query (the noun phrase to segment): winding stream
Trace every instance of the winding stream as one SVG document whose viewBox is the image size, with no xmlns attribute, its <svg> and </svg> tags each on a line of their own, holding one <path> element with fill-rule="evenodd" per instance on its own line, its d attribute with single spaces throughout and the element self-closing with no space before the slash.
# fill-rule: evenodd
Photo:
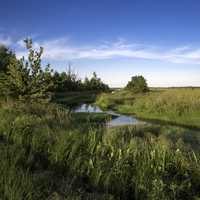
<svg viewBox="0 0 200 200">
<path fill-rule="evenodd" d="M 137 119 L 133 116 L 122 115 L 114 112 L 112 111 L 105 111 L 101 110 L 98 106 L 89 104 L 83 104 L 78 107 L 74 109 L 74 112 L 79 113 L 83 113 L 81 112 L 88 113 L 105 113 L 110 114 L 114 116 L 114 118 L 107 122 L 107 125 L 110 126 L 129 125 L 134 125 L 143 123 L 147 123 L 145 122 Z"/>
</svg>

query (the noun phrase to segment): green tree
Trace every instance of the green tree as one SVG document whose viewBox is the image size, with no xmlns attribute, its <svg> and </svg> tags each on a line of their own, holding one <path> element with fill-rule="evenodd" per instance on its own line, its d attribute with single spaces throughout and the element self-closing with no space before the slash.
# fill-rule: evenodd
<svg viewBox="0 0 200 200">
<path fill-rule="evenodd" d="M 107 91 L 109 90 L 109 86 L 102 82 L 103 81 L 99 78 L 98 77 L 96 73 L 94 72 L 93 71 L 93 75 L 91 79 L 90 80 L 87 78 L 85 78 L 84 85 L 86 90 L 102 91 Z"/>
<path fill-rule="evenodd" d="M 53 78 L 55 86 L 55 91 L 58 92 L 76 91 L 78 91 L 82 90 L 83 86 L 83 85 L 81 81 L 78 77 L 72 70 L 70 64 L 66 72 L 62 72 L 62 73 L 55 72 L 53 76 Z"/>
<path fill-rule="evenodd" d="M 145 92 L 149 91 L 149 89 L 146 81 L 144 77 L 142 76 L 133 76 L 131 79 L 131 81 L 129 81 L 126 87 L 128 89 L 132 91 L 137 93 L 141 92 Z"/>
<path fill-rule="evenodd" d="M 15 54 L 6 47 L 2 45 L 0 45 L 0 73 L 6 73 L 8 65 L 10 64 L 13 59 L 16 60 Z"/>
<path fill-rule="evenodd" d="M 14 60 L 9 64 L 7 73 L 4 78 L 3 84 L 1 84 L 1 89 L 3 86 L 3 88 L 7 95 L 11 96 L 18 99 L 28 100 L 35 99 L 45 99 L 50 96 L 49 95 L 49 91 L 53 86 L 52 75 L 51 77 L 52 70 L 51 70 L 49 65 L 48 65 L 43 69 L 41 65 L 41 57 L 43 52 L 43 48 L 41 46 L 39 51 L 37 51 L 33 49 L 32 41 L 33 40 L 29 39 L 24 40 L 26 47 L 28 51 L 28 59 L 26 60 L 23 58 L 19 60 Z"/>
</svg>

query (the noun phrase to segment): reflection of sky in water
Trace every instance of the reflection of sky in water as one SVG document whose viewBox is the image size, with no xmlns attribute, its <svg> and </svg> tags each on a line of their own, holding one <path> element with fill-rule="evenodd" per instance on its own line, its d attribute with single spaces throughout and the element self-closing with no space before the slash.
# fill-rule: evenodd
<svg viewBox="0 0 200 200">
<path fill-rule="evenodd" d="M 141 121 L 136 119 L 135 117 L 131 116 L 127 116 L 118 114 L 112 111 L 108 111 L 104 112 L 107 113 L 115 116 L 117 117 L 113 119 L 108 122 L 107 123 L 108 126 L 112 126 L 125 125 L 135 125 L 143 122 Z M 97 113 L 101 113 L 103 112 L 98 106 L 92 105 L 82 104 L 82 105 L 78 107 L 73 111 L 76 112 L 82 112 Z"/>
<path fill-rule="evenodd" d="M 113 119 L 107 123 L 108 126 L 112 126 L 123 125 L 132 125 L 140 123 L 139 122 L 139 120 L 135 119 L 137 118 L 122 115 L 118 117 L 114 119 Z"/>
<path fill-rule="evenodd" d="M 102 113 L 103 112 L 99 107 L 94 105 L 83 104 L 74 110 L 76 111 L 74 112 L 83 112 L 98 113 Z"/>
</svg>

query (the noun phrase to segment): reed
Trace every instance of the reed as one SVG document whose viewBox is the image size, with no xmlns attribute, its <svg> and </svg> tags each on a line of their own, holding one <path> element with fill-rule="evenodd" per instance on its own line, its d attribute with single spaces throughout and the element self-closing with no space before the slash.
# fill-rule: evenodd
<svg viewBox="0 0 200 200">
<path fill-rule="evenodd" d="M 164 127 L 148 125 L 129 126 L 114 128 L 107 128 L 103 126 L 93 126 L 88 123 L 86 128 L 82 129 L 80 125 L 81 122 L 77 121 L 65 109 L 49 104 L 47 109 L 47 105 L 28 105 L 21 104 L 16 106 L 11 104 L 4 107 L 2 103 L 0 110 L 0 128 L 1 138 L 0 142 L 1 150 L 0 167 L 1 174 L 0 183 L 0 190 L 1 198 L 6 199 L 34 199 L 134 199 L 192 199 L 200 197 L 200 164 L 199 149 L 191 144 L 195 141 L 190 139 L 184 136 L 191 133 L 186 129 L 168 127 Z M 175 132 L 179 133 L 173 138 Z M 78 122 L 80 126 L 75 126 Z"/>
</svg>

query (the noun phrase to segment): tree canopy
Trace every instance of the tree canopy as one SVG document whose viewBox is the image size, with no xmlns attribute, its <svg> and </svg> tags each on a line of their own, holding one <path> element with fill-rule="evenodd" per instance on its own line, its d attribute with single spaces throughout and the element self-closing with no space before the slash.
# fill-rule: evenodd
<svg viewBox="0 0 200 200">
<path fill-rule="evenodd" d="M 15 54 L 6 47 L 2 45 L 0 45 L 0 73 L 6 73 L 7 69 L 8 66 L 13 59 L 16 60 Z"/>
<path fill-rule="evenodd" d="M 80 91 L 89 90 L 97 92 L 104 91 L 108 91 L 109 89 L 108 85 L 104 84 L 94 71 L 93 75 L 91 79 L 86 78 L 83 82 L 72 70 L 70 65 L 67 71 L 59 73 L 55 72 L 51 69 L 50 65 L 42 66 L 42 60 L 43 48 L 41 47 L 37 50 L 33 49 L 33 45 L 31 39 L 24 40 L 28 53 L 28 57 L 25 59 L 24 57 L 18 60 L 12 52 L 5 47 L 0 47 L 0 91 L 1 95 L 8 96 L 13 98 L 22 100 L 45 99 L 49 99 L 50 94 L 60 92 L 76 91 Z"/>
<path fill-rule="evenodd" d="M 58 92 L 77 91 L 107 91 L 109 90 L 109 86 L 102 82 L 103 81 L 99 78 L 98 77 L 96 73 L 94 72 L 92 77 L 89 79 L 87 76 L 83 82 L 72 70 L 70 65 L 67 71 L 68 72 L 63 72 L 61 73 L 55 72 L 53 76 L 53 78 L 55 86 L 55 91 Z"/>
<path fill-rule="evenodd" d="M 93 75 L 91 79 L 89 79 L 86 77 L 84 82 L 84 86 L 86 90 L 92 90 L 103 91 L 107 91 L 109 90 L 109 86 L 102 82 L 103 81 L 99 78 L 98 77 L 96 73 L 94 72 L 93 71 Z"/>
<path fill-rule="evenodd" d="M 147 92 L 149 89 L 146 81 L 144 77 L 140 75 L 138 76 L 133 76 L 131 79 L 131 81 L 129 81 L 126 87 L 128 89 L 132 91 L 137 93 L 142 92 Z"/>
<path fill-rule="evenodd" d="M 75 74 L 72 70 L 71 65 L 69 65 L 67 71 L 65 72 L 60 72 L 62 73 L 55 72 L 53 75 L 53 79 L 55 86 L 55 91 L 60 92 L 75 91 L 79 91 L 83 89 L 82 83 L 80 78 L 78 78 L 77 74 Z"/>
<path fill-rule="evenodd" d="M 53 86 L 53 81 L 52 83 L 51 74 L 52 70 L 51 70 L 49 65 L 48 65 L 43 69 L 41 65 L 41 57 L 43 52 L 43 48 L 41 46 L 39 51 L 34 50 L 32 45 L 32 41 L 33 40 L 29 39 L 24 40 L 26 47 L 28 51 L 28 57 L 26 61 L 25 58 L 19 59 L 21 60 L 13 59 L 11 61 L 7 67 L 7 72 L 2 79 L 3 79 L 3 83 L 1 83 L 1 88 L 3 92 L 4 90 L 4 94 L 11 96 L 17 99 L 21 99 L 25 100 L 47 98 L 49 89 Z"/>
</svg>

